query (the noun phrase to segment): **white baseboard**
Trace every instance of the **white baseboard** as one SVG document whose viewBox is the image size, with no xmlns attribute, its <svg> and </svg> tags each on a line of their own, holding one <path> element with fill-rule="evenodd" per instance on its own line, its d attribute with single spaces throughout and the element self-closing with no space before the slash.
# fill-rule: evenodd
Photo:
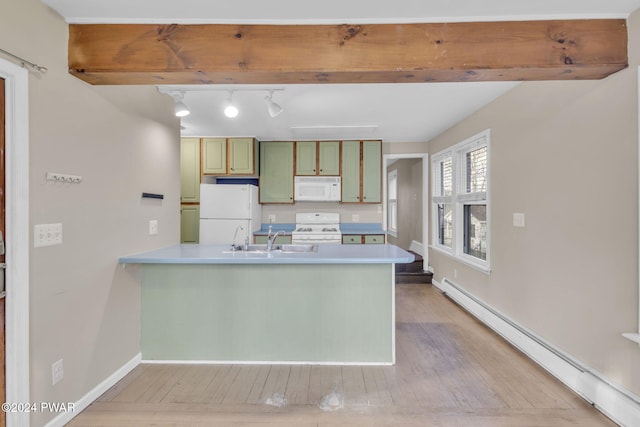
<svg viewBox="0 0 640 427">
<path fill-rule="evenodd" d="M 422 256 L 424 256 L 424 248 L 422 243 L 414 240 L 412 240 L 409 249 L 411 251 L 417 253 Z"/>
<path fill-rule="evenodd" d="M 580 364 L 568 355 L 563 353 L 531 332 L 511 320 L 465 291 L 447 278 L 443 278 L 441 282 L 433 281 L 433 285 L 512 344 L 578 394 L 591 403 L 601 412 L 621 426 L 640 426 L 640 397 L 609 382 L 604 377 L 588 367 Z"/>
<path fill-rule="evenodd" d="M 105 392 L 119 381 L 141 363 L 142 357 L 141 353 L 138 354 L 115 372 L 99 384 L 76 402 L 74 404 L 73 411 L 65 412 L 61 413 L 45 425 L 45 427 L 62 427 L 73 419 L 77 415 L 86 408 Z"/>
</svg>

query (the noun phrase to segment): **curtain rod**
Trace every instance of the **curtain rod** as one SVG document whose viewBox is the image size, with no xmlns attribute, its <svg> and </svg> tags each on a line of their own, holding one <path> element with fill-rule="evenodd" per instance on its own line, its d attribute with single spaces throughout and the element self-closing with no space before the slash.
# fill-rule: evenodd
<svg viewBox="0 0 640 427">
<path fill-rule="evenodd" d="M 0 52 L 11 57 L 12 58 L 18 61 L 22 67 L 28 66 L 44 74 L 49 70 L 47 68 L 31 62 L 24 59 L 5 50 L 0 48 Z"/>
</svg>

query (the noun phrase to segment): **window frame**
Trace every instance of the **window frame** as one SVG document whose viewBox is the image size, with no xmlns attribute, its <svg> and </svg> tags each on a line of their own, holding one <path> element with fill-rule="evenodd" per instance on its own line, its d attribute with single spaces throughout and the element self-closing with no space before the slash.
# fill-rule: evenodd
<svg viewBox="0 0 640 427">
<path fill-rule="evenodd" d="M 387 230 L 388 234 L 394 237 L 398 237 L 398 187 L 397 182 L 398 178 L 397 169 L 393 169 L 387 173 L 387 184 L 388 188 L 387 193 L 387 211 L 388 209 Z M 392 180 L 393 182 L 393 189 L 392 186 Z"/>
<path fill-rule="evenodd" d="M 432 190 L 431 195 L 432 219 L 431 223 L 432 231 L 431 248 L 483 272 L 490 273 L 491 236 L 490 201 L 491 168 L 490 163 L 490 128 L 447 148 L 433 155 L 432 156 Z M 465 252 L 467 229 L 466 231 L 465 206 L 482 205 L 486 206 L 486 224 L 485 229 L 486 259 L 480 258 Z M 466 187 L 466 155 L 482 147 L 486 147 L 487 153 L 485 179 L 485 191 L 467 192 Z M 438 205 L 451 205 L 452 213 L 452 228 L 451 247 L 440 243 L 440 226 Z M 451 195 L 441 194 L 442 184 L 440 175 L 443 162 L 448 162 L 451 158 Z"/>
</svg>

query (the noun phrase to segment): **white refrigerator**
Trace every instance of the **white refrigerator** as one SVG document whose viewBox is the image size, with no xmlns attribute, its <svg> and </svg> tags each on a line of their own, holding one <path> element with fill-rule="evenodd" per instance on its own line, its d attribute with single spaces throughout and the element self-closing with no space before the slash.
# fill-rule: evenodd
<svg viewBox="0 0 640 427">
<path fill-rule="evenodd" d="M 236 231 L 235 244 L 243 244 L 247 238 L 252 244 L 253 232 L 261 228 L 262 211 L 258 199 L 258 187 L 246 184 L 201 184 L 200 191 L 200 219 L 199 244 L 233 244 Z"/>
</svg>

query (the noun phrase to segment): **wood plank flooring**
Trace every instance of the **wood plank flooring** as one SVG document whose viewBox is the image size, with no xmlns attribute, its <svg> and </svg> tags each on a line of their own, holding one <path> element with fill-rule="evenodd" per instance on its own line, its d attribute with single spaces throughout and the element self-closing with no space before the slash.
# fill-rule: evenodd
<svg viewBox="0 0 640 427">
<path fill-rule="evenodd" d="M 214 426 L 256 426 L 313 427 L 348 426 L 516 427 L 615 426 L 611 421 L 429 285 L 421 284 L 404 284 L 396 286 L 397 362 L 395 366 L 224 365 L 179 365 L 141 364 L 68 424 L 73 427 Z"/>
</svg>

